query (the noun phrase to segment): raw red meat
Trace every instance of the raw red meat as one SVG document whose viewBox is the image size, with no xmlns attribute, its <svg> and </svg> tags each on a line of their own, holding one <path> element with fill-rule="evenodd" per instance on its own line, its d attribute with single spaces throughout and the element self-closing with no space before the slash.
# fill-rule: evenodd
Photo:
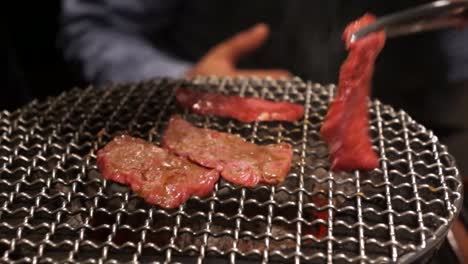
<svg viewBox="0 0 468 264">
<path fill-rule="evenodd" d="M 254 186 L 260 183 L 265 183 L 274 184 L 282 182 L 286 176 L 290 168 L 293 154 L 291 145 L 284 143 L 260 146 L 247 142 L 239 136 L 220 132 L 204 128 L 197 128 L 181 118 L 180 116 L 173 116 L 165 133 L 163 140 L 163 147 L 182 156 L 187 157 L 191 160 L 203 166 L 210 168 L 215 168 L 220 171 L 223 178 L 233 183 L 246 186 Z"/>
<path fill-rule="evenodd" d="M 352 43 L 350 41 L 351 34 L 371 23 L 376 20 L 372 14 L 367 14 L 356 21 L 349 24 L 345 30 L 342 37 L 350 54 L 341 67 L 337 94 L 334 100 L 331 104 L 323 125 L 321 129 L 321 135 L 329 146 L 332 162 L 331 168 L 336 171 L 345 170 L 370 170 L 378 167 L 378 158 L 372 147 L 369 132 L 368 124 L 369 120 L 368 113 L 368 101 L 375 60 L 383 47 L 385 42 L 385 33 L 382 31 L 370 34 Z"/>
<path fill-rule="evenodd" d="M 215 93 L 195 91 L 184 88 L 179 88 L 176 92 L 176 100 L 183 106 L 190 109 L 197 114 L 206 115 L 215 115 L 223 117 L 228 117 L 236 119 L 242 122 L 267 121 L 288 121 L 292 122 L 300 119 L 303 115 L 304 109 L 301 105 L 285 102 L 276 102 L 255 98 L 247 98 L 236 96 L 227 96 Z"/>
<path fill-rule="evenodd" d="M 197 165 L 185 159 L 170 153 L 163 149 L 143 140 L 124 135 L 115 138 L 102 149 L 97 152 L 97 165 L 103 176 L 108 179 L 124 184 L 128 184 L 132 190 L 136 192 L 148 202 L 153 204 L 157 204 L 166 208 L 173 208 L 178 206 L 192 196 L 197 196 L 201 197 L 207 195 L 212 189 L 219 177 L 219 173 L 215 170 L 204 168 Z"/>
</svg>

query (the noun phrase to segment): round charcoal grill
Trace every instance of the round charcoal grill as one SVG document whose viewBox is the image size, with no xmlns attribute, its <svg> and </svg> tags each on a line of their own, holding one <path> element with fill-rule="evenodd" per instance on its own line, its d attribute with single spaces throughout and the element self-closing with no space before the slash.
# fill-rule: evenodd
<svg viewBox="0 0 468 264">
<path fill-rule="evenodd" d="M 299 79 L 274 81 L 269 79 L 198 78 L 192 81 L 160 79 L 134 84 L 116 85 L 100 88 L 75 89 L 43 102 L 34 102 L 12 113 L 3 111 L 0 115 L 0 261 L 17 263 L 47 263 L 52 262 L 109 263 L 136 262 L 149 263 L 344 263 L 353 262 L 378 263 L 422 261 L 429 258 L 445 237 L 454 219 L 460 211 L 462 185 L 454 160 L 434 135 L 402 112 L 376 101 L 370 102 L 371 132 L 374 146 L 380 157 L 380 169 L 369 172 L 330 173 L 327 146 L 320 138 L 319 130 L 335 87 L 303 82 Z M 95 165 L 95 153 L 117 134 L 124 133 L 158 143 L 171 115 L 178 113 L 195 125 L 238 134 L 257 144 L 287 142 L 294 146 L 293 166 L 285 182 L 277 186 L 260 185 L 254 188 L 243 188 L 220 180 L 210 195 L 203 198 L 193 198 L 176 209 L 167 210 L 146 203 L 125 186 L 102 179 Z M 305 106 L 305 118 L 297 123 L 269 122 L 245 124 L 230 119 L 198 116 L 178 106 L 174 100 L 174 89 L 180 85 L 223 93 L 295 102 Z"/>
</svg>

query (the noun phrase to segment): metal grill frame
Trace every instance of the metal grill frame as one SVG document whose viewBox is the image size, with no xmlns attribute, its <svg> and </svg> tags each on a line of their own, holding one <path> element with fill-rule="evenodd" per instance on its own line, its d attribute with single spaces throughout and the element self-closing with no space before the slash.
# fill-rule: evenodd
<svg viewBox="0 0 468 264">
<path fill-rule="evenodd" d="M 0 113 L 0 231 L 0 260 L 13 263 L 74 262 L 119 262 L 117 251 L 122 251 L 128 262 L 147 262 L 145 251 L 148 247 L 157 253 L 154 257 L 164 263 L 171 263 L 185 256 L 198 263 L 209 263 L 213 256 L 235 264 L 239 260 L 251 260 L 265 263 L 277 261 L 298 263 L 308 261 L 344 263 L 351 262 L 411 262 L 427 254 L 441 243 L 461 208 L 462 184 L 454 160 L 432 132 L 417 123 L 406 114 L 376 100 L 370 102 L 371 130 L 374 146 L 380 157 L 380 169 L 370 173 L 358 172 L 340 174 L 328 172 L 327 156 L 323 155 L 324 142 L 320 140 L 318 131 L 335 89 L 334 85 L 323 86 L 295 78 L 291 80 L 274 80 L 270 79 L 198 77 L 192 81 L 167 79 L 159 79 L 131 84 L 109 85 L 99 88 L 75 89 L 40 103 L 36 101 L 12 113 L 5 111 Z M 212 194 L 204 198 L 193 198 L 175 210 L 165 210 L 142 203 L 136 195 L 119 185 L 99 178 L 95 164 L 95 153 L 117 133 L 126 132 L 158 144 L 170 114 L 179 113 L 196 125 L 239 134 L 251 141 L 261 144 L 285 141 L 293 144 L 295 160 L 286 184 L 275 186 L 261 186 L 251 189 L 238 187 L 223 181 L 216 184 Z M 243 124 L 236 121 L 210 117 L 199 117 L 175 105 L 173 91 L 180 85 L 228 93 L 301 103 L 305 106 L 304 120 L 293 124 L 279 122 Z M 120 229 L 138 234 L 137 242 L 115 243 Z M 171 234 L 161 247 L 150 241 L 152 232 Z M 303 215 L 315 211 L 327 211 L 328 219 L 307 220 Z M 321 238 L 308 233 L 309 227 L 326 226 L 326 236 Z M 232 202 L 238 207 L 232 215 L 222 213 L 221 207 Z M 141 213 L 146 215 L 136 227 L 124 221 Z M 219 232 L 215 222 L 219 217 L 233 226 Z M 96 224 L 92 222 L 102 214 L 114 219 L 107 224 Z M 327 198 L 327 205 L 316 205 L 310 198 L 320 195 Z M 196 238 L 192 245 L 181 246 L 184 234 Z M 297 211 L 292 219 L 281 213 L 282 206 Z M 222 251 L 221 237 L 230 237 L 232 244 Z M 287 225 L 286 234 L 276 235 L 279 223 Z M 201 218 L 200 226 L 186 226 L 186 221 Z M 380 210 L 369 206 L 374 200 L 387 206 Z M 88 251 L 100 252 L 97 259 L 84 257 Z M 190 201 L 204 209 L 192 214 Z M 347 221 L 341 214 L 349 211 L 356 222 Z M 105 233 L 101 239 L 92 239 L 89 232 Z M 249 217 L 250 206 L 260 210 L 257 216 Z M 259 234 L 248 226 L 250 222 L 261 226 Z M 173 224 L 157 226 L 160 217 Z M 349 231 L 356 236 L 339 234 L 339 228 Z M 244 250 L 247 242 L 261 247 Z M 382 231 L 387 234 L 380 237 L 372 235 Z M 382 221 L 372 224 L 374 215 Z M 411 209 L 402 213 L 402 205 Z M 281 195 L 289 198 L 279 203 Z M 265 199 L 255 195 L 266 194 Z M 408 217 L 407 223 L 399 223 Z"/>
</svg>

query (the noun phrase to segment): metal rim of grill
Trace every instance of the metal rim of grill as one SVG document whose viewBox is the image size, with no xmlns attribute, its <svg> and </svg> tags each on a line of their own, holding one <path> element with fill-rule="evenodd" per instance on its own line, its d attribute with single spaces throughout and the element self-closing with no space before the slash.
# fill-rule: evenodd
<svg viewBox="0 0 468 264">
<path fill-rule="evenodd" d="M 335 89 L 334 85 L 323 86 L 295 78 L 291 80 L 275 80 L 269 79 L 199 77 L 193 80 L 156 79 L 138 83 L 74 89 L 42 102 L 35 101 L 17 111 L 0 113 L 0 252 L 0 259 L 9 262 L 47 263 L 52 262 L 150 262 L 229 263 L 248 261 L 277 263 L 314 261 L 318 263 L 379 262 L 409 262 L 428 255 L 440 244 L 461 208 L 462 184 L 453 158 L 433 133 L 413 120 L 403 111 L 398 111 L 376 100 L 370 102 L 370 125 L 373 144 L 380 157 L 380 168 L 371 172 L 329 173 L 328 151 L 318 132 Z M 102 179 L 95 166 L 95 152 L 119 133 L 126 133 L 158 144 L 170 115 L 180 113 L 193 124 L 236 134 L 258 144 L 289 142 L 294 148 L 293 166 L 285 182 L 277 186 L 262 185 L 254 188 L 242 188 L 221 180 L 216 185 L 212 194 L 203 198 L 194 197 L 175 210 L 166 210 L 148 204 L 124 186 Z M 196 116 L 174 103 L 174 89 L 180 85 L 232 94 L 295 102 L 305 106 L 304 120 L 295 123 L 267 122 L 246 124 L 224 118 Z M 320 212 L 326 218 L 314 217 Z M 326 231 L 320 237 L 317 230 Z"/>
</svg>

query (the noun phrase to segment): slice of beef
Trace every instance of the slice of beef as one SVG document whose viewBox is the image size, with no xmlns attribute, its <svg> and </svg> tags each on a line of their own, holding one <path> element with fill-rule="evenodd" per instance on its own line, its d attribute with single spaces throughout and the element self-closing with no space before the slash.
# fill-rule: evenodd
<svg viewBox="0 0 468 264">
<path fill-rule="evenodd" d="M 208 168 L 214 168 L 221 172 L 221 176 L 228 181 L 237 184 L 245 186 L 254 186 L 260 183 L 276 184 L 283 181 L 290 169 L 293 154 L 292 147 L 286 143 L 275 144 L 260 146 L 246 141 L 242 138 L 236 135 L 216 131 L 204 128 L 197 128 L 181 118 L 180 116 L 173 116 L 165 133 L 163 140 L 163 147 Z"/>
<path fill-rule="evenodd" d="M 178 103 L 198 114 L 205 115 L 214 115 L 224 117 L 228 117 L 236 119 L 242 122 L 267 121 L 289 121 L 291 122 L 299 120 L 303 115 L 304 109 L 301 105 L 285 102 L 276 102 L 255 98 L 248 98 L 236 96 L 228 96 L 216 93 L 195 91 L 184 88 L 179 88 L 176 92 L 176 98 Z"/>
<path fill-rule="evenodd" d="M 141 139 L 123 135 L 115 138 L 102 149 L 97 152 L 97 165 L 103 176 L 107 179 L 128 185 L 149 203 L 156 204 L 166 208 L 172 208 L 176 207 L 184 202 L 192 196 L 197 196 L 201 197 L 210 193 L 219 177 L 219 173 L 215 170 L 205 168 L 191 162 L 184 158 L 179 157 L 167 151 Z"/>
<path fill-rule="evenodd" d="M 342 36 L 350 53 L 341 67 L 340 72 L 338 90 L 336 96 L 331 104 L 321 130 L 321 135 L 328 144 L 332 161 L 331 169 L 335 171 L 346 170 L 370 170 L 378 167 L 378 158 L 372 147 L 369 132 L 368 101 L 375 60 L 383 47 L 385 42 L 385 33 L 382 31 L 370 34 L 352 43 L 349 41 L 351 34 L 371 23 L 376 20 L 372 14 L 367 14 L 359 19 L 349 24 L 345 30 Z"/>
</svg>

